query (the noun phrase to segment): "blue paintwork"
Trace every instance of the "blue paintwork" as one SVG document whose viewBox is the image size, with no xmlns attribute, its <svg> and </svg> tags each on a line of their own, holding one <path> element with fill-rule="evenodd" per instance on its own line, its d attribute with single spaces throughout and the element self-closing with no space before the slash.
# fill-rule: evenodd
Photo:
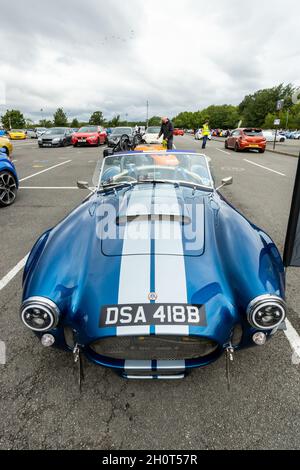
<svg viewBox="0 0 300 470">
<path fill-rule="evenodd" d="M 5 152 L 1 151 L 3 149 L 0 149 L 0 172 L 3 171 L 8 171 L 12 173 L 15 178 L 17 186 L 17 189 L 19 186 L 19 182 L 17 172 L 15 166 L 9 158 L 7 157 Z"/>
<path fill-rule="evenodd" d="M 219 345 L 219 349 L 211 355 L 200 360 L 186 360 L 186 370 L 203 366 L 216 360 L 229 344 L 234 325 L 241 324 L 243 328 L 243 338 L 237 349 L 253 346 L 252 336 L 255 331 L 248 323 L 246 317 L 246 308 L 250 301 L 256 297 L 265 294 L 275 294 L 285 298 L 285 282 L 284 269 L 280 254 L 270 237 L 264 232 L 250 222 L 236 210 L 217 192 L 197 191 L 195 195 L 192 188 L 181 187 L 176 190 L 179 200 L 183 203 L 204 204 L 204 223 L 205 231 L 204 248 L 195 256 L 187 252 L 185 258 L 188 300 L 188 304 L 206 304 L 207 326 L 189 327 L 190 335 L 205 337 L 215 340 Z M 111 255 L 104 254 L 102 241 L 95 235 L 100 226 L 97 211 L 102 204 L 113 204 L 117 209 L 120 199 L 129 189 L 125 188 L 116 194 L 112 191 L 105 196 L 97 193 L 77 208 L 58 225 L 44 234 L 34 246 L 25 268 L 23 281 L 24 285 L 23 300 L 36 296 L 47 297 L 57 304 L 61 312 L 61 319 L 58 327 L 50 332 L 56 337 L 56 346 L 67 350 L 62 327 L 68 325 L 76 331 L 76 340 L 90 360 L 98 364 L 115 369 L 124 375 L 124 361 L 104 358 L 96 354 L 89 348 L 89 344 L 104 336 L 116 336 L 116 328 L 99 328 L 99 313 L 103 305 L 113 305 L 118 303 L 118 288 L 122 256 L 115 256 L 114 253 L 122 252 L 119 241 L 112 242 Z M 149 184 L 140 185 L 140 190 L 149 190 Z M 155 331 L 153 326 L 151 332 Z"/>
</svg>

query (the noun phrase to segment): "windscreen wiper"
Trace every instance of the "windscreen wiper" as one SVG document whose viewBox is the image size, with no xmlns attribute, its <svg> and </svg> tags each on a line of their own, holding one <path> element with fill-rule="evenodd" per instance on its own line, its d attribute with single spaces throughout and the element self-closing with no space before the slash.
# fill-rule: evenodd
<svg viewBox="0 0 300 470">
<path fill-rule="evenodd" d="M 108 190 L 116 190 L 121 189 L 124 187 L 128 187 L 132 188 L 134 186 L 139 182 L 136 181 L 132 181 L 134 182 L 127 182 L 113 183 L 109 184 L 101 185 L 98 191 L 96 192 L 99 193 L 104 192 Z"/>
</svg>

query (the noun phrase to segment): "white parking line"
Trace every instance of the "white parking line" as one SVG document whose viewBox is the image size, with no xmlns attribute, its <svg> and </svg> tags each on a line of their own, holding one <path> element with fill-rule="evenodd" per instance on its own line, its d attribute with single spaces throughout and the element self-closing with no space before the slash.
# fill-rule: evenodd
<svg viewBox="0 0 300 470">
<path fill-rule="evenodd" d="M 9 273 L 0 280 L 0 292 L 24 267 L 28 258 L 29 254 L 27 254 Z"/>
<path fill-rule="evenodd" d="M 289 320 L 286 320 L 286 324 L 287 330 L 284 331 L 285 334 L 289 342 L 294 353 L 294 357 L 293 360 L 294 362 L 299 364 L 300 360 L 300 337 L 297 332 L 292 325 Z"/>
<path fill-rule="evenodd" d="M 53 166 L 41 171 L 24 178 L 23 178 L 19 180 L 20 182 L 25 181 L 36 176 L 51 170 L 61 166 L 65 164 L 69 163 L 73 160 L 68 160 L 66 161 Z"/>
<path fill-rule="evenodd" d="M 223 150 L 215 147 L 216 151 L 217 149 L 218 151 L 223 153 L 227 155 L 232 155 L 230 153 Z"/>
<path fill-rule="evenodd" d="M 46 190 L 74 190 L 74 189 L 78 190 L 78 188 L 77 186 L 71 187 L 41 187 L 27 186 L 24 186 L 19 188 L 20 189 L 29 189 Z"/>
<path fill-rule="evenodd" d="M 269 168 L 259 164 L 252 161 L 250 161 L 246 159 L 243 160 L 248 163 L 259 167 L 269 171 L 285 177 L 286 175 L 280 172 Z"/>
</svg>

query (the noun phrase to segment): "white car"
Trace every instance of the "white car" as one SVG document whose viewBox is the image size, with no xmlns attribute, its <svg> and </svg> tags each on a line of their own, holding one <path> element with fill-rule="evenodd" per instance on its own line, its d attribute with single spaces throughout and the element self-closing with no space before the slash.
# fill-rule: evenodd
<svg viewBox="0 0 300 470">
<path fill-rule="evenodd" d="M 158 136 L 161 128 L 158 126 L 151 126 L 147 128 L 144 135 L 143 136 L 143 141 L 148 144 L 159 144 L 163 142 L 163 136 L 161 136 L 158 140 Z"/>
<path fill-rule="evenodd" d="M 263 131 L 263 135 L 266 139 L 267 142 L 274 142 L 275 138 L 275 131 L 269 130 L 265 131 Z M 277 142 L 282 142 L 282 143 L 286 141 L 286 137 L 285 136 L 278 133 L 277 132 L 276 141 Z"/>
<path fill-rule="evenodd" d="M 195 134 L 195 140 L 202 140 L 203 138 L 202 131 L 200 128 Z M 209 135 L 208 138 L 210 140 L 212 139 L 211 135 Z"/>
</svg>

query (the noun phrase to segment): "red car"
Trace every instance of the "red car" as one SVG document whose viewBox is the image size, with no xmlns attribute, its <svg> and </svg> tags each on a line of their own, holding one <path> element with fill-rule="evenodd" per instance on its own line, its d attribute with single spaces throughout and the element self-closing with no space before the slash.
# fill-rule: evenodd
<svg viewBox="0 0 300 470">
<path fill-rule="evenodd" d="M 225 149 L 232 148 L 237 152 L 239 151 L 253 149 L 257 149 L 260 153 L 264 153 L 266 148 L 266 138 L 264 137 L 261 129 L 253 128 L 240 128 L 232 131 L 225 141 Z"/>
<path fill-rule="evenodd" d="M 78 145 L 91 145 L 98 146 L 107 143 L 107 133 L 102 127 L 98 126 L 87 126 L 81 128 L 75 133 L 72 136 L 72 143 L 75 148 Z"/>
<path fill-rule="evenodd" d="M 184 136 L 185 134 L 183 130 L 181 129 L 175 128 L 173 133 L 175 137 L 176 136 Z"/>
</svg>

